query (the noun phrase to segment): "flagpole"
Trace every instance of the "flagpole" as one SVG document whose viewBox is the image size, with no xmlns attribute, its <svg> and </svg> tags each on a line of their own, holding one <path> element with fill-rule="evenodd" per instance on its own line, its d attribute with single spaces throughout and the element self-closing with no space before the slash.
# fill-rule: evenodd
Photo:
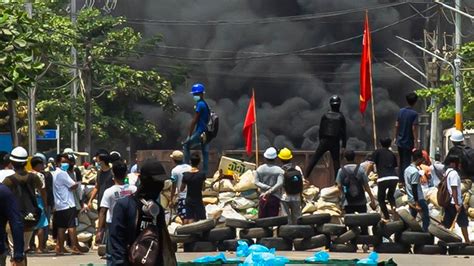
<svg viewBox="0 0 474 266">
<path fill-rule="evenodd" d="M 255 95 L 255 91 L 253 87 L 252 90 L 252 96 L 254 100 L 254 110 L 255 124 L 254 122 L 255 131 L 254 129 L 255 135 L 255 146 L 256 152 L 255 150 L 256 155 L 255 156 L 256 165 L 258 168 L 259 164 L 259 151 L 258 138 L 258 134 L 257 117 L 256 108 Z"/>
<path fill-rule="evenodd" d="M 371 38 L 368 39 L 370 40 L 368 44 L 369 48 L 369 66 L 370 72 L 369 70 L 370 76 L 370 81 L 371 99 L 372 119 L 373 132 L 373 136 L 374 150 L 378 149 L 377 148 L 377 140 L 376 125 L 375 110 L 375 106 L 373 89 L 372 70 L 372 63 L 371 42 Z M 366 17 L 368 21 L 368 12 L 366 9 Z M 368 36 L 370 36 L 370 30 L 369 30 L 367 34 L 369 34 Z"/>
</svg>

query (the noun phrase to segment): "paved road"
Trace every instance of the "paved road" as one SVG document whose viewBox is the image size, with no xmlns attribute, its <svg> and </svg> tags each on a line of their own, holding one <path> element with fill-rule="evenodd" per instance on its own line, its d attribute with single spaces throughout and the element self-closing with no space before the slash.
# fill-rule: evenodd
<svg viewBox="0 0 474 266">
<path fill-rule="evenodd" d="M 399 265 L 405 265 L 442 266 L 450 265 L 461 266 L 470 266 L 474 265 L 474 256 L 453 256 L 431 255 L 399 254 L 380 254 L 380 260 L 386 260 L 392 258 Z M 56 257 L 52 254 L 41 255 L 37 256 L 33 255 L 29 256 L 29 265 L 38 266 L 52 266 L 56 265 L 67 266 L 73 266 L 86 265 L 89 263 L 94 263 L 95 265 L 105 265 L 105 260 L 100 259 L 95 252 L 91 252 L 85 255 L 77 256 L 68 255 L 61 257 Z M 336 259 L 346 259 L 363 258 L 367 257 L 367 254 L 359 253 L 331 253 L 331 258 Z M 177 253 L 178 261 L 191 261 L 196 258 L 203 256 L 218 253 Z M 276 252 L 280 255 L 283 255 L 293 259 L 303 259 L 312 256 L 315 252 Z M 236 257 L 234 253 L 227 253 L 226 256 L 230 258 Z"/>
</svg>

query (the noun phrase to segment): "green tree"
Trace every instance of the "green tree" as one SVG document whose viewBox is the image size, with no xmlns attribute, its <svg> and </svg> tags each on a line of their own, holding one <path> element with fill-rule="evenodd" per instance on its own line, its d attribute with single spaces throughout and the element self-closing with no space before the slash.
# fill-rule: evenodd
<svg viewBox="0 0 474 266">
<path fill-rule="evenodd" d="M 463 97 L 462 96 L 463 104 L 463 119 L 465 128 L 474 128 L 474 88 L 473 90 L 474 82 L 474 42 L 470 42 L 462 46 L 460 53 L 462 59 L 463 79 L 462 83 Z M 441 76 L 441 83 L 442 85 L 437 88 L 421 89 L 417 91 L 418 95 L 424 98 L 429 98 L 434 97 L 436 105 L 440 107 L 439 116 L 441 120 L 445 120 L 454 121 L 455 111 L 455 92 L 452 81 L 454 80 L 451 72 L 447 72 Z M 435 106 L 430 106 L 427 110 L 431 112 L 435 110 Z"/>
</svg>

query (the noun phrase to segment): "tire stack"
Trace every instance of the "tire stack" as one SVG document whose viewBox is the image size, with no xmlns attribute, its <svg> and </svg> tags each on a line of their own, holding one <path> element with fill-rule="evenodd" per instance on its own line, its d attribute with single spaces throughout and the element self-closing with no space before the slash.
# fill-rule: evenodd
<svg viewBox="0 0 474 266">
<path fill-rule="evenodd" d="M 241 230 L 239 235 L 241 239 L 246 239 L 251 240 L 256 239 L 256 243 L 263 245 L 269 248 L 274 248 L 277 250 L 283 250 L 287 251 L 292 250 L 293 246 L 291 240 L 280 236 L 274 238 L 274 233 L 273 229 L 276 227 L 279 228 L 287 224 L 288 220 L 287 216 L 280 216 L 278 217 L 260 218 L 255 220 L 255 227 Z"/>
<path fill-rule="evenodd" d="M 313 231 L 312 235 L 308 232 L 308 234 L 302 235 L 293 234 L 293 244 L 296 251 L 301 251 L 318 248 L 322 247 L 329 246 L 329 241 L 330 239 L 327 234 L 322 233 L 318 229 L 329 223 L 331 219 L 331 215 L 326 213 L 322 214 L 317 214 L 302 216 L 297 219 L 298 226 L 307 227 L 311 227 Z M 292 228 L 284 229 L 284 230 L 288 231 Z M 305 230 L 309 231 L 309 229 Z"/>
</svg>

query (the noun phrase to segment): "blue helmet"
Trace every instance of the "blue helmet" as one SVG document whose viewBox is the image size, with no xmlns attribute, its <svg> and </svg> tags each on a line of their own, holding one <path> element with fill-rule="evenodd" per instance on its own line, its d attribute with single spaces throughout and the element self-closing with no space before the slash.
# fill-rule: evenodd
<svg viewBox="0 0 474 266">
<path fill-rule="evenodd" d="M 193 94 L 204 93 L 205 89 L 204 85 L 200 83 L 197 83 L 193 85 L 190 93 Z"/>
</svg>

